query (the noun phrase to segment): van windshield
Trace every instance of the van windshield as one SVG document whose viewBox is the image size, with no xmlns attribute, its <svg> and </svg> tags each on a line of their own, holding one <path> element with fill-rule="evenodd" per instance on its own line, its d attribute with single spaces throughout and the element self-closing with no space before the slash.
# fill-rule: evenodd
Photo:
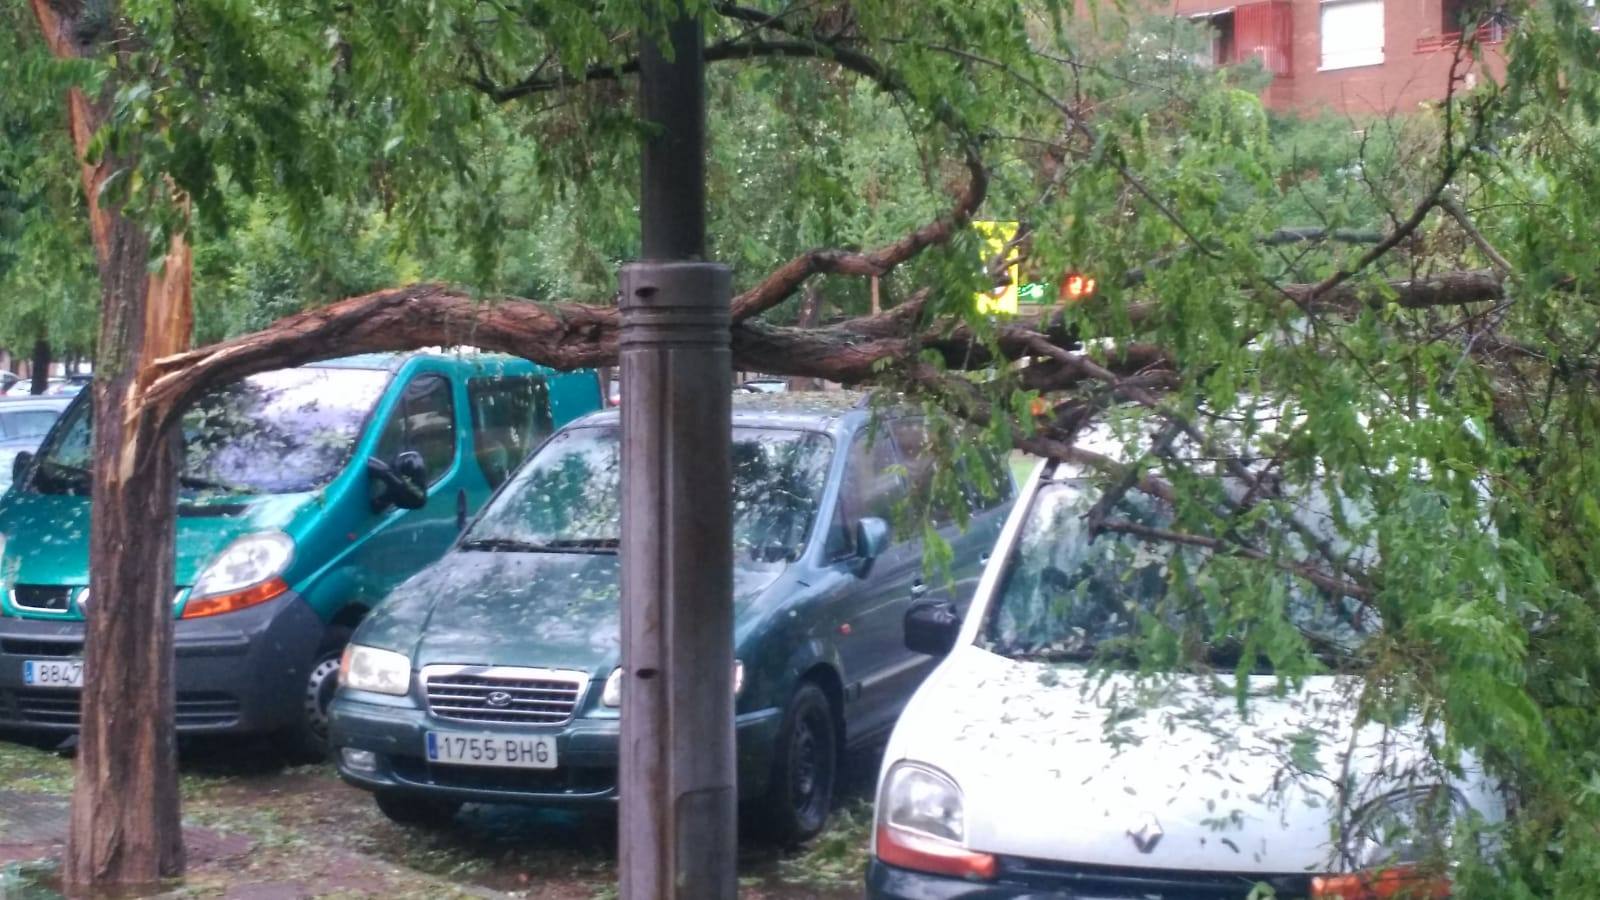
<svg viewBox="0 0 1600 900">
<path fill-rule="evenodd" d="M 1213 580 L 1208 589 L 1201 584 L 1207 561 L 1197 549 L 1108 531 L 1090 539 L 1085 518 L 1097 496 L 1083 480 L 1042 484 L 1001 578 L 999 591 L 979 639 L 986 649 L 1010 658 L 1054 662 L 1096 662 L 1127 666 L 1137 660 L 1137 643 L 1147 620 L 1154 618 L 1199 639 L 1204 663 L 1232 671 L 1240 660 L 1239 642 L 1213 623 L 1219 617 L 1214 598 L 1235 588 Z M 1285 574 L 1267 589 L 1281 591 L 1286 614 L 1325 663 L 1346 659 L 1358 650 L 1366 635 L 1377 627 L 1376 616 L 1352 598 L 1335 598 Z M 1151 528 L 1170 528 L 1171 510 L 1147 495 L 1129 492 L 1112 516 Z M 1270 671 L 1264 660 L 1247 667 L 1259 672 Z"/>
<path fill-rule="evenodd" d="M 308 367 L 259 374 L 207 392 L 184 414 L 180 491 L 248 494 L 292 493 L 313 490 L 331 481 L 346 464 L 367 419 L 389 381 L 390 373 L 381 370 Z M 91 403 L 76 402 L 42 451 L 30 487 L 37 493 L 88 495 L 91 460 Z"/>
<path fill-rule="evenodd" d="M 618 546 L 620 534 L 620 444 L 617 426 L 574 428 L 554 435 L 513 477 L 463 538 L 462 547 L 468 550 L 580 552 L 613 552 Z M 735 562 L 781 563 L 798 559 L 810 536 L 832 456 L 832 443 L 825 435 L 786 429 L 734 428 L 732 443 Z"/>
</svg>

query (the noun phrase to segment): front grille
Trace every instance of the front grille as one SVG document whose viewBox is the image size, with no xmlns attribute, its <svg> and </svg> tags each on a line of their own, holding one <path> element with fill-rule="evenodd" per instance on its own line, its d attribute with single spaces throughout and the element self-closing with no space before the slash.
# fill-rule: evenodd
<svg viewBox="0 0 1600 900">
<path fill-rule="evenodd" d="M 422 678 L 429 711 L 438 718 L 472 722 L 557 726 L 565 724 L 573 718 L 588 682 L 586 672 L 513 667 L 456 666 L 428 666 L 423 669 Z"/>
<path fill-rule="evenodd" d="M 83 644 L 81 640 L 73 639 L 60 640 L 38 639 L 0 639 L 0 652 L 10 655 L 34 658 L 44 657 L 73 658 L 82 657 Z"/>
<path fill-rule="evenodd" d="M 80 717 L 80 693 L 75 690 L 45 689 L 20 689 L 13 692 L 12 700 L 13 714 L 16 721 L 29 724 L 77 727 Z M 237 698 L 221 692 L 181 692 L 176 696 L 175 721 L 177 729 L 228 727 L 239 721 L 241 708 Z"/>
<path fill-rule="evenodd" d="M 521 794 L 582 796 L 608 793 L 615 788 L 617 772 L 615 767 L 563 765 L 554 770 L 537 770 L 506 768 L 481 768 L 430 764 L 423 760 L 409 757 L 392 757 L 390 763 L 391 774 L 398 780 L 415 785 Z"/>
<path fill-rule="evenodd" d="M 241 714 L 240 702 L 235 696 L 219 692 L 179 692 L 176 698 L 175 719 L 177 728 L 224 727 L 237 723 Z"/>
<path fill-rule="evenodd" d="M 998 878 L 1003 883 L 1021 884 L 1068 895 L 1139 897 L 1154 900 L 1235 900 L 1247 896 L 1259 885 L 1271 886 L 1274 896 L 1285 900 L 1307 896 L 1310 888 L 1308 875 L 1270 875 L 1088 865 L 1017 857 L 1001 857 Z"/>
<path fill-rule="evenodd" d="M 18 690 L 14 698 L 19 721 L 35 724 L 76 726 L 79 721 L 79 695 L 77 691 L 43 690 Z"/>
<path fill-rule="evenodd" d="M 53 585 L 38 585 L 16 584 L 11 591 L 12 604 L 18 608 L 32 611 L 65 612 L 69 610 L 71 596 L 75 588 L 69 586 Z"/>
</svg>

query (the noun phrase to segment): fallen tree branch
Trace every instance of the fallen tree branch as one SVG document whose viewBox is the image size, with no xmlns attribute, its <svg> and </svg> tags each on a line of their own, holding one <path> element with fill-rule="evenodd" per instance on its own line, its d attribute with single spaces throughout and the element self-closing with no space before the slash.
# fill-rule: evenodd
<svg viewBox="0 0 1600 900">
<path fill-rule="evenodd" d="M 1100 525 L 1103 531 L 1126 534 L 1152 541 L 1198 547 L 1218 554 L 1238 557 L 1267 563 L 1295 575 L 1336 596 L 1348 596 L 1367 603 L 1372 599 L 1371 591 L 1366 586 L 1330 575 L 1309 565 L 1288 560 L 1277 559 L 1258 549 L 1206 536 L 1149 526 L 1121 519 L 1106 520 Z"/>
<path fill-rule="evenodd" d="M 833 249 L 815 249 L 799 255 L 775 270 L 753 288 L 735 297 L 732 304 L 732 319 L 737 322 L 753 317 L 785 300 L 807 279 L 816 274 L 846 274 L 868 277 L 881 277 L 930 246 L 947 242 L 958 229 L 966 225 L 985 199 L 988 186 L 988 173 L 976 151 L 969 148 L 966 159 L 969 176 L 967 185 L 948 212 L 890 244 L 866 252 L 855 252 Z"/>
</svg>

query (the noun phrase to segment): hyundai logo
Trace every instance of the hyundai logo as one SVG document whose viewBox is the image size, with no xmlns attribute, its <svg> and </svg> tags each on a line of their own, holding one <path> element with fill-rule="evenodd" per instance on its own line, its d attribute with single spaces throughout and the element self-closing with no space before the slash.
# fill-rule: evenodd
<svg viewBox="0 0 1600 900">
<path fill-rule="evenodd" d="M 499 708 L 503 708 L 509 706 L 512 701 L 512 697 L 508 692 L 496 690 L 489 693 L 485 699 L 486 704 L 492 707 Z"/>
</svg>

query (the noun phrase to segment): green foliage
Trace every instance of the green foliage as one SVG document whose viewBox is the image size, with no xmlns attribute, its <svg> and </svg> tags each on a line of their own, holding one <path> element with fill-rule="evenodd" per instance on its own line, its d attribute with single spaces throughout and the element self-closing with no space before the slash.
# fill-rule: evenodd
<svg viewBox="0 0 1600 900">
<path fill-rule="evenodd" d="M 79 70 L 55 65 L 31 31 L 37 28 L 24 4 L 10 4 L 0 11 L 0 345 L 26 355 L 39 338 L 52 342 L 56 355 L 86 352 L 92 344 L 98 286 L 87 228 L 82 227 L 84 208 L 61 99 Z"/>
<path fill-rule="evenodd" d="M 1177 529 L 1256 552 L 1172 568 L 1195 582 L 1204 616 L 1292 684 L 1328 666 L 1288 616 L 1287 568 L 1303 581 L 1306 565 L 1358 580 L 1382 628 L 1360 659 L 1367 719 L 1428 725 L 1438 772 L 1478 758 L 1509 786 L 1517 814 L 1488 851 L 1457 841 L 1462 892 L 1478 896 L 1592 896 L 1600 892 L 1600 615 L 1600 341 L 1600 286 L 1592 236 L 1600 205 L 1600 40 L 1579 0 L 1519 3 L 1506 76 L 1409 118 L 1359 123 L 1278 118 L 1254 95 L 1267 79 L 1256 65 L 1215 70 L 1192 62 L 1207 40 L 1191 23 L 1123 16 L 1106 4 L 1000 0 L 861 0 L 848 5 L 758 5 L 783 31 L 708 10 L 710 47 L 784 38 L 821 54 L 726 60 L 710 69 L 710 244 L 744 288 L 808 247 L 877 247 L 934 218 L 965 183 L 964 153 L 978 151 L 992 180 L 981 217 L 1025 223 L 1025 275 L 1050 282 L 1068 270 L 1093 272 L 1101 293 L 1039 331 L 1074 358 L 1113 368 L 1126 348 L 1159 347 L 1171 377 L 1135 391 L 1095 376 L 1041 390 L 1004 359 L 1009 324 L 975 314 L 972 295 L 991 285 L 968 230 L 883 276 L 887 304 L 930 289 L 906 354 L 878 362 L 876 376 L 922 406 L 947 466 L 907 515 L 957 508 L 953 467 L 1017 442 L 1059 451 L 1084 419 L 1107 424 L 1128 458 L 1175 489 Z M 121 10 L 144 40 L 118 64 L 48 65 L 22 11 L 0 12 L 0 291 L 0 340 L 88 341 L 93 280 L 71 154 L 60 131 L 59 87 L 112 85 L 113 125 L 97 138 L 97 152 L 138 157 L 111 185 L 156 234 L 188 226 L 196 243 L 200 338 L 247 331 L 289 311 L 410 279 L 440 278 L 494 293 L 609 303 L 617 264 L 637 253 L 638 137 L 630 78 L 611 78 L 663 20 L 658 2 L 401 0 L 376 5 L 316 0 L 126 0 Z M 1230 508 L 1217 476 L 1241 452 L 1289 489 L 1347 500 L 1329 514 L 1340 545 L 1374 554 L 1319 552 L 1297 533 L 1282 498 Z M 1499 254 L 1513 271 L 1498 301 L 1408 309 L 1398 294 L 1412 278 L 1491 267 Z M 1150 617 L 1139 657 L 1151 671 L 1194 664 L 1210 634 Z M 1193 424 L 1190 459 L 1152 452 L 1128 405 Z M 1373 235 L 1393 232 L 1444 183 L 1473 228 L 1434 210 L 1388 254 L 1364 260 Z M 865 279 L 820 281 L 829 318 L 867 310 Z M 1310 307 L 1285 286 L 1341 282 L 1344 300 Z M 193 197 L 197 217 L 186 224 L 169 203 L 168 179 Z M 871 78 L 828 57 L 863 52 L 879 66 Z M 978 339 L 958 357 L 939 344 L 959 326 Z M 956 438 L 954 416 L 984 425 L 984 441 Z M 930 568 L 946 563 L 948 548 L 929 540 Z M 792 322 L 794 299 L 767 315 Z M 1293 240 L 1312 227 L 1336 240 Z"/>
</svg>

